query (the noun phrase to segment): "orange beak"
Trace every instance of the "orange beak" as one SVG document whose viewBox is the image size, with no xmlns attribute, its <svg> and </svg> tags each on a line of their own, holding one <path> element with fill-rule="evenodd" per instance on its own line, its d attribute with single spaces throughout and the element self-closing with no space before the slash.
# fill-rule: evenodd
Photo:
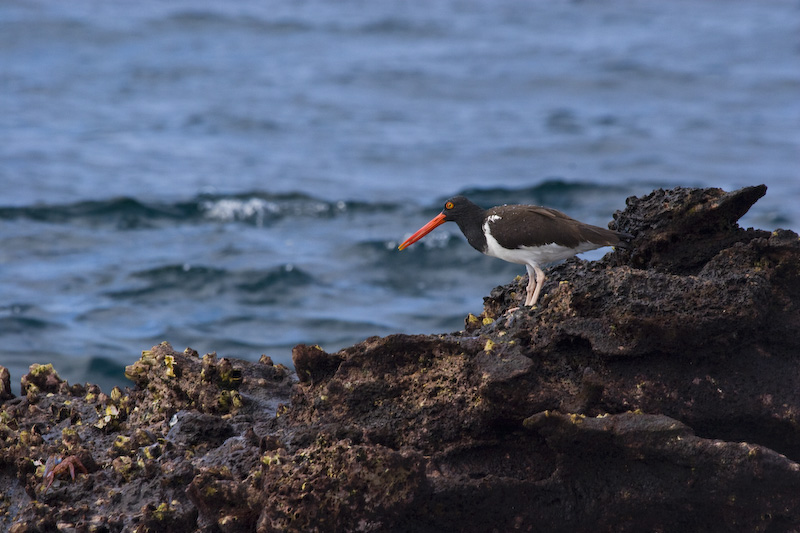
<svg viewBox="0 0 800 533">
<path fill-rule="evenodd" d="M 446 222 L 446 216 L 444 213 L 440 213 L 416 232 L 399 246 L 399 250 L 402 250 L 419 240 L 437 227 Z"/>
</svg>

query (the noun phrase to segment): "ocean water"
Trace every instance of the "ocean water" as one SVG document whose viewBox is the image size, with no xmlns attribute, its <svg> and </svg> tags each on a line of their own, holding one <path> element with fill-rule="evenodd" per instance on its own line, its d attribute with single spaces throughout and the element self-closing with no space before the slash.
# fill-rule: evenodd
<svg viewBox="0 0 800 533">
<path fill-rule="evenodd" d="M 486 206 L 504 203 L 536 203 L 555 207 L 587 222 L 605 225 L 628 198 L 659 187 L 690 186 L 734 188 L 766 182 L 770 190 L 741 222 L 761 229 L 800 228 L 800 9 L 797 0 L 742 1 L 680 0 L 670 2 L 458 0 L 430 2 L 321 1 L 265 2 L 50 0 L 6 0 L 0 4 L 0 363 L 11 370 L 14 390 L 30 364 L 52 362 L 65 380 L 110 386 L 130 384 L 121 373 L 143 350 L 159 342 L 256 361 L 262 353 L 290 366 L 292 345 L 312 342 L 332 351 L 377 334 L 447 332 L 462 328 L 465 314 L 481 312 L 483 296 L 525 270 L 479 254 L 469 247 L 454 225 L 445 225 L 402 253 L 395 247 L 440 210 L 443 199 L 459 192 Z"/>
</svg>

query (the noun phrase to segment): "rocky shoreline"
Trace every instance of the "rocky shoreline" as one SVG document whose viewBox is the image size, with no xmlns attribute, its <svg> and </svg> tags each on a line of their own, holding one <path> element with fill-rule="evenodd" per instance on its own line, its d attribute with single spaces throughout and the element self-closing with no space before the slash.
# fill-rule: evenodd
<svg viewBox="0 0 800 533">
<path fill-rule="evenodd" d="M 480 316 L 468 315 L 463 331 L 440 335 L 374 337 L 331 355 L 312 345 L 293 349 L 294 372 L 265 358 L 256 363 L 175 350 L 166 342 L 145 352 L 125 373 L 135 386 L 105 394 L 93 385 L 71 385 L 61 380 L 51 365 L 35 365 L 21 380 L 20 396 L 13 393 L 8 371 L 0 367 L 0 529 L 16 532 L 234 531 L 791 531 L 800 529 L 800 240 L 794 232 L 741 229 L 736 222 L 767 190 L 763 185 L 727 193 L 718 189 L 674 189 L 627 200 L 626 210 L 615 213 L 612 228 L 636 235 L 631 249 L 614 251 L 596 263 L 572 259 L 550 270 L 538 307 L 516 309 L 527 281 L 521 277 L 492 291 Z"/>
</svg>

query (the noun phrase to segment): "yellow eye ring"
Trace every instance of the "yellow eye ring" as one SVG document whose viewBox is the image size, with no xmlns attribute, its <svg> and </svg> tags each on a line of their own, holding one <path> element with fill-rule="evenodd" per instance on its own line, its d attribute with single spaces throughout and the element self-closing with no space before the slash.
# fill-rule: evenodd
<svg viewBox="0 0 800 533">
<path fill-rule="evenodd" d="M 454 205 L 453 202 L 448 202 L 445 204 L 445 208 L 448 209 L 453 209 Z"/>
</svg>

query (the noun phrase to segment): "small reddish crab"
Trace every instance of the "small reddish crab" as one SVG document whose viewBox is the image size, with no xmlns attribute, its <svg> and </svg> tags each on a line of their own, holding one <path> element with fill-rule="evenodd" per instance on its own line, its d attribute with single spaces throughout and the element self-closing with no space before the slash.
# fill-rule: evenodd
<svg viewBox="0 0 800 533">
<path fill-rule="evenodd" d="M 75 468 L 84 474 L 88 474 L 87 469 L 76 456 L 72 456 L 65 458 L 58 456 L 52 456 L 46 460 L 43 481 L 47 482 L 45 489 L 45 493 L 52 484 L 56 476 L 65 474 L 68 471 L 72 479 L 75 480 Z"/>
</svg>

